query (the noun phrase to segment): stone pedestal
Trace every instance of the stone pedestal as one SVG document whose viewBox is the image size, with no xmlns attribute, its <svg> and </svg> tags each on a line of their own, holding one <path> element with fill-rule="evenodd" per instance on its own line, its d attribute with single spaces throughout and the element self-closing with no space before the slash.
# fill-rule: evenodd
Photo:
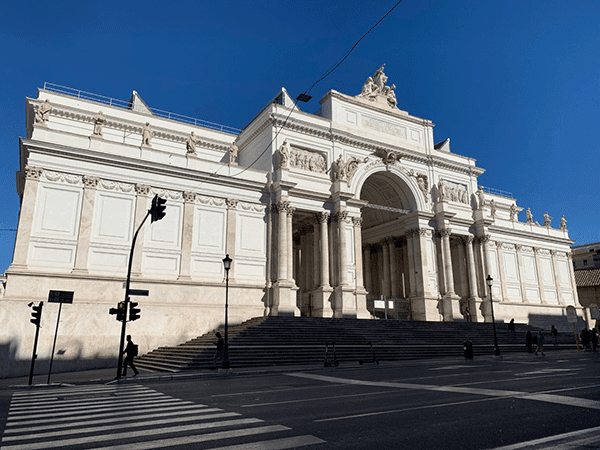
<svg viewBox="0 0 600 450">
<path fill-rule="evenodd" d="M 438 308 L 439 299 L 434 297 L 414 296 L 409 298 L 411 302 L 412 320 L 417 321 L 439 321 L 441 313 Z"/>
<path fill-rule="evenodd" d="M 297 305 L 296 296 L 297 296 L 296 292 L 298 288 L 295 286 L 293 281 L 287 280 L 282 280 L 276 282 L 273 286 L 273 295 L 274 293 L 273 304 L 270 313 L 271 316 L 289 316 L 300 317 L 300 311 Z"/>
<path fill-rule="evenodd" d="M 311 317 L 329 318 L 333 317 L 333 310 L 331 304 L 333 289 L 328 286 L 322 286 L 316 289 L 312 294 L 313 302 L 311 308 Z"/>
</svg>

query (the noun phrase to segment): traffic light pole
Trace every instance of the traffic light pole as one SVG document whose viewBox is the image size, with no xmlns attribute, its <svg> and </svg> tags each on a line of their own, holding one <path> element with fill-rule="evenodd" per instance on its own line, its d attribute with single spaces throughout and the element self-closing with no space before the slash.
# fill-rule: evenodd
<svg viewBox="0 0 600 450">
<path fill-rule="evenodd" d="M 123 358 L 123 354 L 126 331 L 127 313 L 129 305 L 129 295 L 132 264 L 135 244 L 140 230 L 151 213 L 149 210 L 134 235 L 130 252 L 125 291 L 125 316 L 122 322 L 119 351 L 117 374 L 116 379 L 120 379 L 121 377 Z"/>
<path fill-rule="evenodd" d="M 35 361 L 37 357 L 37 346 L 39 334 L 40 324 L 38 324 L 40 323 L 36 324 L 36 331 L 34 340 L 34 344 L 32 358 L 30 372 L 28 383 L 28 385 L 32 385 L 32 381 L 33 377 Z"/>
</svg>

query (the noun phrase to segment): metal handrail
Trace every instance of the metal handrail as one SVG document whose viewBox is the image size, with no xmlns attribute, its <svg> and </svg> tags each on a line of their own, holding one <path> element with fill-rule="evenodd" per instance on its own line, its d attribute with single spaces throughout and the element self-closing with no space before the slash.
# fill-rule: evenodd
<svg viewBox="0 0 600 450">
<path fill-rule="evenodd" d="M 45 82 L 43 89 L 48 91 L 55 92 L 75 97 L 125 109 L 133 108 L 130 102 L 112 98 L 80 90 L 47 82 Z M 195 118 L 162 110 L 148 107 L 152 114 L 158 117 L 164 118 L 207 128 L 223 132 L 237 134 L 242 130 L 237 128 L 227 126 Z"/>
<path fill-rule="evenodd" d="M 480 189 L 484 192 L 495 195 L 508 198 L 514 199 L 514 197 L 512 193 L 507 191 L 504 191 L 497 189 L 484 186 L 479 186 L 479 190 Z"/>
</svg>

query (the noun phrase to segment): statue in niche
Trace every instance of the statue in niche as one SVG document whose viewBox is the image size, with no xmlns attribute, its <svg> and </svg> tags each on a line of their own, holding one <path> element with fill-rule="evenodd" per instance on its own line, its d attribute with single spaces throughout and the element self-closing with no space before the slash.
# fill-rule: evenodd
<svg viewBox="0 0 600 450">
<path fill-rule="evenodd" d="M 548 212 L 545 212 L 544 217 L 544 226 L 546 227 L 550 227 L 551 225 L 552 217 L 549 216 Z"/>
<path fill-rule="evenodd" d="M 340 154 L 338 159 L 334 162 L 334 181 L 342 180 L 346 180 L 347 174 L 347 168 L 346 164 L 343 159 L 342 155 Z"/>
<path fill-rule="evenodd" d="M 533 224 L 533 218 L 532 213 L 530 209 L 531 208 L 527 208 L 526 213 L 526 223 L 531 224 Z"/>
<path fill-rule="evenodd" d="M 37 110 L 35 114 L 35 122 L 44 126 L 49 119 L 50 111 L 52 110 L 52 106 L 47 98 L 44 102 L 39 105 Z"/>
<path fill-rule="evenodd" d="M 196 154 L 196 146 L 198 142 L 198 138 L 195 136 L 194 131 L 191 131 L 190 135 L 186 140 L 186 148 L 187 154 Z"/>
<path fill-rule="evenodd" d="M 230 145 L 228 152 L 229 159 L 228 164 L 231 165 L 237 165 L 237 161 L 236 161 L 238 156 L 239 150 L 234 141 Z"/>
<path fill-rule="evenodd" d="M 152 139 L 154 135 L 150 125 L 147 121 L 146 124 L 143 128 L 142 131 L 142 146 L 146 146 L 151 147 L 151 139 Z"/>
<path fill-rule="evenodd" d="M 483 190 L 481 188 L 477 190 L 476 193 L 478 199 L 479 207 L 478 209 L 483 209 L 485 205 L 485 198 Z"/>
<path fill-rule="evenodd" d="M 100 111 L 97 115 L 93 117 L 94 122 L 94 126 L 93 133 L 94 136 L 103 137 L 103 127 L 106 122 L 106 118 L 103 115 L 102 111 Z"/>
<path fill-rule="evenodd" d="M 560 229 L 564 231 L 568 230 L 567 229 L 566 225 L 567 221 L 564 216 L 563 214 L 560 220 Z"/>
<path fill-rule="evenodd" d="M 513 203 L 510 207 L 509 211 L 510 215 L 510 219 L 511 221 L 515 221 L 517 212 L 516 204 Z"/>
<path fill-rule="evenodd" d="M 495 218 L 496 216 L 497 207 L 494 200 L 492 199 L 490 203 L 490 214 L 492 218 Z"/>
<path fill-rule="evenodd" d="M 279 160 L 279 168 L 287 168 L 290 160 L 290 152 L 291 154 L 289 142 L 285 141 L 280 147 L 278 150 Z"/>
</svg>

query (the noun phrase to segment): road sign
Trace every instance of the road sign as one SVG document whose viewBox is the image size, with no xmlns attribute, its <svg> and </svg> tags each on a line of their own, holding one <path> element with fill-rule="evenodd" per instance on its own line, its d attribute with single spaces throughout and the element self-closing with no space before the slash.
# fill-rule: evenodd
<svg viewBox="0 0 600 450">
<path fill-rule="evenodd" d="M 50 290 L 49 293 L 48 302 L 55 303 L 68 303 L 72 305 L 73 301 L 74 291 L 64 291 Z"/>
<path fill-rule="evenodd" d="M 128 294 L 128 295 L 133 296 L 147 296 L 149 295 L 149 291 L 148 290 L 134 289 L 129 289 Z"/>
<path fill-rule="evenodd" d="M 567 319 L 569 323 L 577 323 L 577 319 L 576 310 L 574 306 L 570 305 L 566 307 Z"/>
</svg>

